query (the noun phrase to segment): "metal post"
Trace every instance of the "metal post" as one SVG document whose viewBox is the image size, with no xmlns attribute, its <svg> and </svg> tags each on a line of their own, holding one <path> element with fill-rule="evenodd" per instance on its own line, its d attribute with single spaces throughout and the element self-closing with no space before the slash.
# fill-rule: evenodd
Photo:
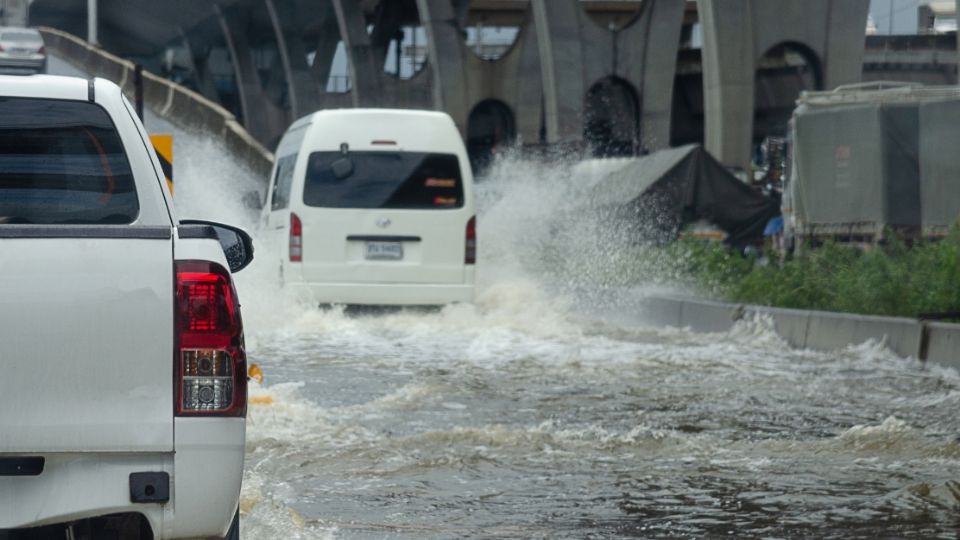
<svg viewBox="0 0 960 540">
<path fill-rule="evenodd" d="M 417 38 L 417 34 L 418 28 L 414 26 L 411 30 L 411 38 L 412 44 L 411 49 L 412 51 L 411 62 L 413 74 L 417 73 L 419 69 L 419 54 Z"/>
<path fill-rule="evenodd" d="M 396 73 L 398 79 L 402 78 L 401 74 L 402 46 L 403 41 L 405 37 L 404 29 L 400 28 L 395 35 L 396 43 Z"/>
<path fill-rule="evenodd" d="M 88 42 L 95 45 L 99 44 L 98 39 L 98 0 L 88 0 L 88 11 L 87 15 L 88 27 Z"/>
<path fill-rule="evenodd" d="M 475 53 L 482 58 L 483 52 L 483 25 L 482 21 L 478 21 L 476 25 L 476 34 Z"/>
<path fill-rule="evenodd" d="M 143 70 L 143 66 L 140 64 L 136 64 L 135 67 L 134 77 L 135 99 L 135 104 L 136 112 L 142 123 L 144 119 L 144 99 L 143 78 L 142 74 Z"/>
</svg>

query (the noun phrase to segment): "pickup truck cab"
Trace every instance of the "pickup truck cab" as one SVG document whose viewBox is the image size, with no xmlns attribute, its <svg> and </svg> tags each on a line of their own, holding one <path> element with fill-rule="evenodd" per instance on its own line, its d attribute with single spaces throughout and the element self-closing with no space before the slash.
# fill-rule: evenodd
<svg viewBox="0 0 960 540">
<path fill-rule="evenodd" d="M 244 456 L 246 401 L 246 375 L 242 320 L 230 270 L 239 270 L 253 257 L 248 236 L 237 228 L 177 220 L 158 162 L 141 123 L 118 87 L 107 80 L 36 76 L 0 76 L 0 540 L 27 538 L 176 538 L 239 537 L 238 504 Z"/>
</svg>

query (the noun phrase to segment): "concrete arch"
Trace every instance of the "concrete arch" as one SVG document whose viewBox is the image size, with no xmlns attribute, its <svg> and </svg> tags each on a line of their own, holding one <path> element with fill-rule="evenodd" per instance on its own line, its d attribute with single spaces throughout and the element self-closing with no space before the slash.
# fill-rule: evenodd
<svg viewBox="0 0 960 540">
<path fill-rule="evenodd" d="M 515 114 L 506 103 L 495 99 L 487 99 L 477 104 L 470 113 L 467 128 L 466 144 L 474 170 L 482 169 L 490 162 L 499 149 L 510 146 L 516 138 L 516 127 Z"/>
<path fill-rule="evenodd" d="M 595 157 L 629 156 L 638 153 L 640 137 L 640 98 L 630 83 L 620 77 L 610 76 L 602 79 L 590 87 L 584 99 L 584 121 L 583 132 L 584 140 Z"/>
<path fill-rule="evenodd" d="M 469 139 L 470 114 L 478 104 L 488 100 L 500 101 L 515 112 L 515 127 L 517 138 L 528 141 L 538 141 L 542 122 L 542 90 L 540 77 L 530 77 L 530 73 L 539 73 L 539 50 L 528 10 L 513 46 L 496 62 L 485 61 L 467 48 L 462 33 L 462 21 L 466 21 L 469 4 L 461 0 L 417 0 L 423 25 L 429 35 L 434 107 L 451 115 L 464 137 Z"/>
<path fill-rule="evenodd" d="M 607 8 L 615 7 L 615 9 L 603 16 L 597 14 L 588 8 L 588 4 L 581 1 L 579 2 L 581 9 L 585 12 L 586 16 L 585 22 L 591 23 L 602 30 L 610 30 L 612 26 L 622 31 L 638 22 L 643 11 L 647 7 L 642 0 L 634 3 L 621 3 L 620 7 L 615 4 L 606 4 Z"/>
<path fill-rule="evenodd" d="M 754 107 L 752 141 L 754 148 L 768 137 L 786 137 L 788 130 L 788 124 L 795 106 L 797 96 L 804 91 L 824 89 L 822 62 L 816 53 L 801 43 L 789 42 L 781 42 L 767 50 L 758 61 L 758 70 L 755 76 L 754 91 Z"/>
<path fill-rule="evenodd" d="M 500 13 L 490 13 L 486 9 L 475 14 L 472 10 L 475 0 L 452 0 L 462 37 L 466 45 L 466 49 L 485 62 L 496 63 L 509 56 L 518 46 L 521 42 L 522 29 L 527 25 L 530 15 L 529 9 L 524 9 L 518 18 L 513 10 Z M 483 51 L 482 32 L 491 28 L 504 29 L 513 29 L 515 33 L 511 42 L 498 54 L 494 52 Z M 470 32 L 472 28 L 475 32 L 475 42 L 470 44 Z M 473 21 L 476 25 L 470 25 Z"/>
<path fill-rule="evenodd" d="M 697 0 L 704 41 L 703 52 L 706 145 L 708 150 L 726 165 L 745 169 L 749 168 L 752 138 L 752 120 L 755 108 L 755 80 L 758 63 L 765 53 L 781 43 L 799 44 L 820 59 L 823 87 L 828 88 L 859 81 L 861 77 L 864 39 L 869 0 L 813 0 L 772 2 L 768 0 Z"/>
<path fill-rule="evenodd" d="M 618 77 L 631 85 L 642 99 L 638 105 L 642 137 L 639 147 L 653 150 L 669 146 L 673 85 L 685 4 L 674 0 L 646 0 L 635 22 L 624 28 L 603 29 L 584 19 L 589 17 L 576 0 L 531 0 L 539 42 L 545 106 L 546 143 L 577 144 L 583 143 L 583 99 L 589 83 L 610 76 Z"/>
<path fill-rule="evenodd" d="M 346 50 L 352 84 L 351 99 L 354 107 L 394 107 L 442 109 L 436 106 L 436 100 L 430 98 L 433 85 L 432 60 L 426 63 L 423 70 L 410 80 L 402 81 L 383 72 L 383 67 L 389 43 L 382 38 L 387 32 L 378 32 L 375 25 L 373 34 L 368 33 L 366 16 L 361 3 L 354 0 L 332 0 L 342 40 Z M 382 30 L 391 25 L 396 26 L 397 22 L 381 12 L 379 16 L 387 18 L 379 22 Z M 417 0 L 421 20 L 424 21 L 423 0 Z M 433 38 L 427 29 L 428 40 L 432 51 Z M 433 54 L 427 54 L 433 59 Z"/>
<path fill-rule="evenodd" d="M 821 90 L 825 89 L 824 84 L 823 61 L 816 52 L 806 45 L 800 42 L 782 41 L 767 49 L 759 58 L 761 60 L 765 58 L 775 58 L 779 56 L 785 56 L 791 53 L 795 53 L 803 57 L 811 72 L 812 83 L 809 89 L 814 90 Z"/>
</svg>

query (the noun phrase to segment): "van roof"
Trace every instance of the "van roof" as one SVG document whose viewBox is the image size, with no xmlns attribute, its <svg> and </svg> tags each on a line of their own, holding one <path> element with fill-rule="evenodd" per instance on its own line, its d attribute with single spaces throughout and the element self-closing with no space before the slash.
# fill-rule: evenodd
<svg viewBox="0 0 960 540">
<path fill-rule="evenodd" d="M 289 128 L 288 133 L 300 130 L 304 133 L 299 140 L 306 140 L 306 145 L 313 151 L 331 151 L 340 149 L 346 143 L 352 151 L 376 151 L 395 150 L 413 152 L 428 152 L 465 154 L 465 147 L 459 130 L 448 114 L 434 111 L 398 109 L 337 109 L 319 111 L 299 120 Z M 293 136 L 288 143 L 300 147 L 297 137 Z M 285 147 L 285 143 L 281 141 L 280 146 Z"/>
<path fill-rule="evenodd" d="M 294 129 L 321 119 L 326 120 L 358 120 L 366 118 L 371 119 L 390 119 L 407 120 L 411 119 L 443 121 L 452 123 L 452 118 L 445 112 L 426 110 L 378 108 L 344 108 L 342 109 L 326 109 L 318 111 L 299 119 L 291 125 L 290 129 Z"/>
</svg>

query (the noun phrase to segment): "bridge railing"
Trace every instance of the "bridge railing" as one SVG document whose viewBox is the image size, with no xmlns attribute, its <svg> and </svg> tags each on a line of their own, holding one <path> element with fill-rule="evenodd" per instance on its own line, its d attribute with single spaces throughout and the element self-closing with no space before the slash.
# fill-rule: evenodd
<svg viewBox="0 0 960 540">
<path fill-rule="evenodd" d="M 251 136 L 232 114 L 218 104 L 191 90 L 150 72 L 143 70 L 143 92 L 144 104 L 156 113 L 184 130 L 203 133 L 219 139 L 234 158 L 267 183 L 274 159 L 273 154 Z M 111 54 L 71 34 L 48 27 L 40 27 L 48 51 L 91 75 L 114 81 L 133 101 L 135 64 Z"/>
</svg>

